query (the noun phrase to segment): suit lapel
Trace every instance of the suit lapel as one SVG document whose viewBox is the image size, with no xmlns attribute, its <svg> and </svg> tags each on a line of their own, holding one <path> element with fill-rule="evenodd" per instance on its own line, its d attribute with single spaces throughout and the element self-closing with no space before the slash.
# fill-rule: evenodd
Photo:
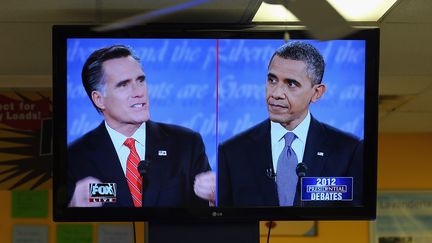
<svg viewBox="0 0 432 243">
<path fill-rule="evenodd" d="M 307 167 L 306 177 L 319 177 L 324 167 L 329 152 L 326 145 L 327 135 L 325 130 L 321 123 L 316 120 L 312 115 L 311 120 L 310 126 L 308 132 L 304 155 L 303 156 L 303 162 Z M 298 206 L 302 205 L 304 206 L 307 204 L 301 203 L 301 185 L 300 180 L 297 186 L 296 195 L 294 201 L 294 205 Z"/>
<path fill-rule="evenodd" d="M 151 161 L 151 167 L 148 173 L 148 179 L 149 183 L 147 189 L 144 193 L 143 205 L 148 207 L 152 206 L 156 206 L 159 196 L 160 189 L 162 182 L 166 180 L 169 175 L 166 171 L 168 167 L 169 160 L 168 159 L 170 155 L 169 146 L 167 138 L 167 134 L 160 128 L 158 124 L 147 120 L 146 125 L 146 160 Z"/>
<path fill-rule="evenodd" d="M 106 129 L 104 122 L 103 121 L 96 130 L 97 135 L 92 143 L 95 147 L 95 151 L 99 151 L 94 153 L 96 155 L 93 161 L 95 161 L 97 171 L 101 173 L 102 182 L 111 183 L 116 183 L 117 187 L 117 204 L 104 204 L 104 206 L 132 206 L 133 204 L 131 196 L 127 182 L 117 154 L 113 144 L 109 135 Z"/>
<path fill-rule="evenodd" d="M 325 129 L 322 124 L 312 117 L 311 116 L 311 121 L 307 137 L 303 162 L 307 165 L 308 170 L 307 171 L 306 176 L 311 176 L 313 177 L 320 176 L 325 164 L 329 152 L 326 144 L 327 136 Z"/>
<path fill-rule="evenodd" d="M 251 142 L 250 147 L 246 153 L 249 154 L 249 161 L 255 161 L 255 163 L 250 163 L 250 166 L 252 166 L 255 173 L 256 181 L 260 182 L 259 185 L 259 189 L 262 196 L 263 194 L 264 205 L 278 205 L 277 187 L 276 186 L 275 180 L 268 175 L 269 169 L 273 168 L 271 148 L 270 121 L 269 118 L 263 122 L 259 124 L 249 138 Z"/>
</svg>

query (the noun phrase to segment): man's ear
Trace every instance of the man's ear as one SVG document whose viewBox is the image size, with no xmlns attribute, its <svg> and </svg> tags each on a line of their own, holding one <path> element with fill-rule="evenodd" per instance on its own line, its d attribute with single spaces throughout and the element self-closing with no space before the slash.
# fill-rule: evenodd
<svg viewBox="0 0 432 243">
<path fill-rule="evenodd" d="M 314 85 L 314 95 L 312 97 L 311 101 L 314 102 L 315 102 L 320 99 L 323 94 L 325 93 L 326 87 L 324 84 L 316 84 L 318 85 Z"/>
<path fill-rule="evenodd" d="M 104 97 L 102 95 L 100 91 L 94 90 L 96 91 L 92 91 L 91 96 L 92 99 L 94 103 L 99 109 L 103 111 L 105 108 L 104 101 Z"/>
</svg>

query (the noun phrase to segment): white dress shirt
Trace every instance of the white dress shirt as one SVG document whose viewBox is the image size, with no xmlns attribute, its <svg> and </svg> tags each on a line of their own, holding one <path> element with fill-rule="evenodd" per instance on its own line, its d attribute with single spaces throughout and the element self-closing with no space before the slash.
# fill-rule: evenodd
<svg viewBox="0 0 432 243">
<path fill-rule="evenodd" d="M 271 138 L 272 158 L 274 170 L 276 173 L 278 160 L 281 153 L 285 145 L 285 141 L 284 136 L 287 132 L 293 132 L 296 136 L 291 146 L 296 154 L 298 163 L 303 162 L 304 151 L 305 149 L 306 141 L 311 119 L 309 110 L 305 118 L 294 130 L 290 131 L 285 128 L 279 123 L 271 121 Z"/>
<path fill-rule="evenodd" d="M 124 173 L 126 176 L 126 167 L 127 159 L 130 153 L 130 149 L 124 145 L 125 140 L 129 137 L 127 137 L 113 129 L 105 122 L 105 125 L 114 146 L 120 162 Z M 136 150 L 141 160 L 145 160 L 145 155 L 146 133 L 146 123 L 144 122 L 135 132 L 131 137 L 136 140 L 135 144 Z"/>
</svg>

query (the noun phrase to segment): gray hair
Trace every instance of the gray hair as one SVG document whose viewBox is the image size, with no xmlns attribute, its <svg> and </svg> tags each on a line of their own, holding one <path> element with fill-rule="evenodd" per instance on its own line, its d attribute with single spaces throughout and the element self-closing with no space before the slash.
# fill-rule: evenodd
<svg viewBox="0 0 432 243">
<path fill-rule="evenodd" d="M 305 42 L 295 41 L 286 43 L 277 49 L 274 53 L 270 60 L 269 65 L 272 61 L 275 55 L 287 59 L 299 61 L 303 61 L 306 65 L 307 73 L 313 84 L 320 84 L 322 80 L 324 74 L 325 64 L 324 60 L 322 56 L 316 48 L 310 44 Z"/>
<path fill-rule="evenodd" d="M 95 105 L 90 94 L 94 91 L 100 91 L 104 94 L 103 70 L 102 66 L 104 62 L 113 59 L 131 56 L 139 62 L 139 58 L 133 54 L 132 49 L 126 46 L 122 45 L 115 45 L 103 48 L 102 48 L 95 51 L 89 56 L 84 65 L 81 73 L 82 79 L 82 83 L 85 89 L 88 96 L 97 110 L 101 112 L 99 108 Z"/>
</svg>

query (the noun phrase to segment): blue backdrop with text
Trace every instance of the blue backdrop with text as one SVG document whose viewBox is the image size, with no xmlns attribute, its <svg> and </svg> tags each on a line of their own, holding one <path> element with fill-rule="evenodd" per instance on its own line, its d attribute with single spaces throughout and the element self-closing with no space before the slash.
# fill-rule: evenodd
<svg viewBox="0 0 432 243">
<path fill-rule="evenodd" d="M 69 143 L 97 126 L 103 119 L 93 107 L 82 86 L 81 79 L 81 69 L 86 59 L 94 50 L 114 44 L 123 44 L 131 47 L 140 58 L 145 73 L 149 91 L 151 120 L 176 124 L 191 128 L 200 133 L 203 138 L 212 168 L 216 170 L 216 158 L 217 144 L 267 118 L 265 99 L 265 86 L 268 62 L 275 49 L 284 43 L 283 40 L 252 40 L 236 39 L 226 40 L 204 39 L 69 39 L 67 46 L 67 137 Z M 363 138 L 364 116 L 365 48 L 364 41 L 339 40 L 326 42 L 308 41 L 318 48 L 326 60 L 326 67 L 323 83 L 327 85 L 327 90 L 322 98 L 311 106 L 311 113 L 319 120 Z"/>
</svg>

